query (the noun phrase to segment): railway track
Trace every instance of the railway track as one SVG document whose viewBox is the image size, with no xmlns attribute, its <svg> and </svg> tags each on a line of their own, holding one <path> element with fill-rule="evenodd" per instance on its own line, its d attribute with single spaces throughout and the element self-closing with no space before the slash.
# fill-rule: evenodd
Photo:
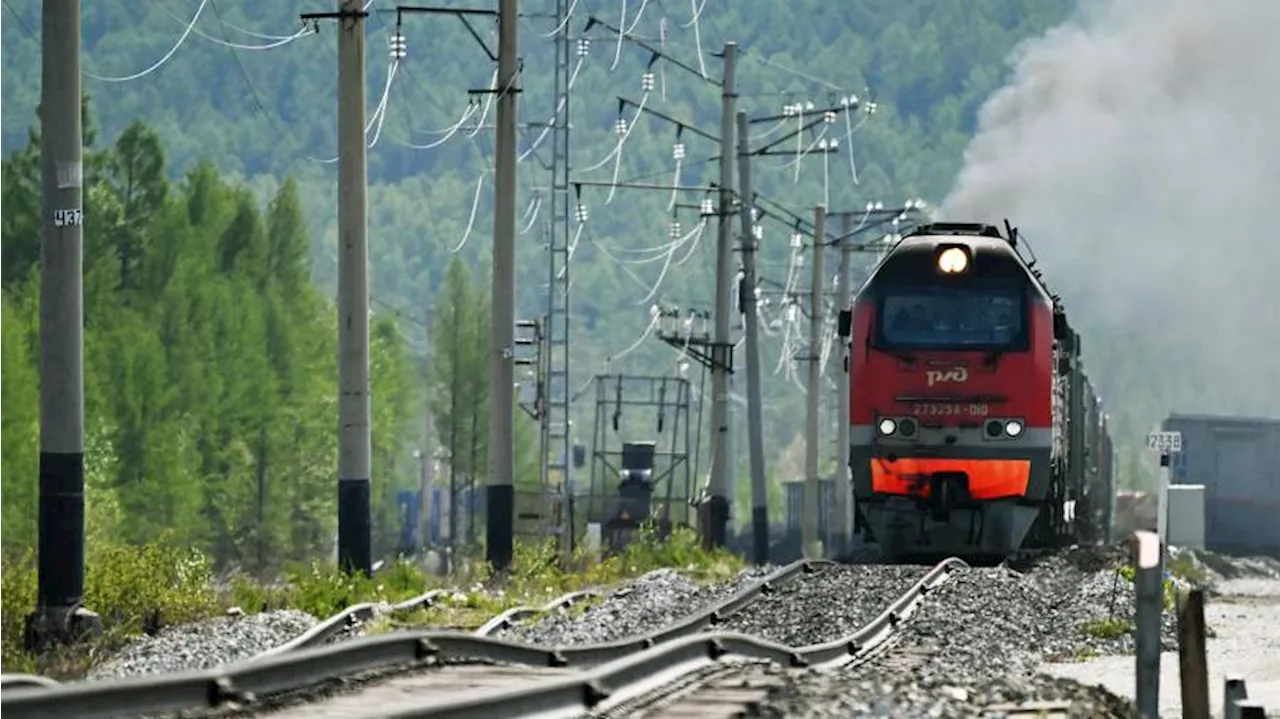
<svg viewBox="0 0 1280 719">
<path fill-rule="evenodd" d="M 834 565 L 828 561 L 799 561 L 784 567 L 755 582 L 725 600 L 649 634 L 601 644 L 561 647 L 540 647 L 492 638 L 494 632 L 547 608 L 520 607 L 500 614 L 472 632 L 409 631 L 330 642 L 331 638 L 371 615 L 371 607 L 355 606 L 324 621 L 300 637 L 248 660 L 207 671 L 50 685 L 26 679 L 13 682 L 0 699 L 0 708 L 18 717 L 104 717 L 150 715 L 167 712 L 209 710 L 235 714 L 269 708 L 266 698 L 289 695 L 309 686 L 350 684 L 353 678 L 378 675 L 420 699 L 424 690 L 437 697 L 488 691 L 492 687 L 512 685 L 514 673 L 502 668 L 462 668 L 458 664 L 488 661 L 537 668 L 538 678 L 571 676 L 572 670 L 594 667 L 709 629 L 794 577 L 819 572 Z M 433 593 L 410 601 L 428 605 L 437 595 Z M 582 599 L 568 595 L 559 601 Z M 368 703 L 358 708 L 368 714 Z"/>
<path fill-rule="evenodd" d="M 819 644 L 794 648 L 742 633 L 706 631 L 662 643 L 591 668 L 554 676 L 539 676 L 533 686 L 486 686 L 481 691 L 458 693 L 448 696 L 414 697 L 406 708 L 391 710 L 379 704 L 377 715 L 396 719 L 510 717 L 735 716 L 768 693 L 779 672 L 791 668 L 832 668 L 873 659 L 911 614 L 926 593 L 946 580 L 952 570 L 966 565 L 953 558 L 936 565 L 878 615 L 856 632 Z M 308 716 L 325 716 L 323 705 L 313 706 Z M 375 698 L 369 694 L 365 706 Z"/>
</svg>

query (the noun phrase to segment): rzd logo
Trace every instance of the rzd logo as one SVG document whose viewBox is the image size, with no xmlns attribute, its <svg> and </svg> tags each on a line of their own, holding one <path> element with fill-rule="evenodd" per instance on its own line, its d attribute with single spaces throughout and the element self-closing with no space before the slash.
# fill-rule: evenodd
<svg viewBox="0 0 1280 719">
<path fill-rule="evenodd" d="M 967 381 L 967 369 L 963 367 L 957 367 L 947 371 L 935 370 L 928 370 L 926 374 L 928 386 L 932 387 L 936 384 L 945 383 L 963 383 Z"/>
</svg>

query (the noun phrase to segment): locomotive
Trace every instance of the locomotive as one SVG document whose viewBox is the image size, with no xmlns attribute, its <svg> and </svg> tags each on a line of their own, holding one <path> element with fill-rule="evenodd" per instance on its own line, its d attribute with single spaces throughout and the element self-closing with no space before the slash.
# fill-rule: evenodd
<svg viewBox="0 0 1280 719">
<path fill-rule="evenodd" d="M 1081 340 L 1068 321 L 1059 297 L 1050 292 L 1032 258 L 1023 257 L 1016 230 L 1006 220 L 1004 233 L 988 224 L 937 222 L 919 227 L 896 243 L 874 268 L 840 323 L 850 342 L 850 463 L 857 527 L 890 558 L 956 556 L 996 562 L 1020 550 L 1109 541 L 1114 477 L 1112 449 L 1105 414 L 1081 363 Z"/>
</svg>

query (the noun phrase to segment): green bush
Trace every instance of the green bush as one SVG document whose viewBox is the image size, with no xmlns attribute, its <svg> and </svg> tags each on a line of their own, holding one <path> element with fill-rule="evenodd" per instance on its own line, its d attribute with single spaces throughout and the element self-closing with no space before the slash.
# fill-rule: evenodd
<svg viewBox="0 0 1280 719">
<path fill-rule="evenodd" d="M 211 615 L 220 609 L 219 596 L 213 588 L 211 564 L 206 556 L 195 550 L 171 547 L 159 543 L 142 546 L 91 546 L 86 557 L 85 606 L 102 615 L 105 635 L 87 651 L 79 652 L 80 660 L 67 665 L 69 653 L 55 651 L 46 657 L 34 657 L 23 649 L 24 620 L 36 608 L 37 574 L 34 552 L 30 550 L 4 559 L 3 568 L 2 616 L 0 622 L 3 628 L 3 671 L 46 672 L 57 674 L 76 673 L 86 667 L 82 664 L 130 636 Z"/>
</svg>

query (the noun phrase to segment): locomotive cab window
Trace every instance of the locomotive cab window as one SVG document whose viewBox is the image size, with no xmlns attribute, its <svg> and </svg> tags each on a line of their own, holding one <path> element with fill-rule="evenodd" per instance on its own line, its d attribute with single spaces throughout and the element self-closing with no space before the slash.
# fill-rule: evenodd
<svg viewBox="0 0 1280 719">
<path fill-rule="evenodd" d="M 1024 288 L 940 285 L 885 287 L 879 294 L 878 318 L 874 345 L 880 349 L 923 350 L 988 350 L 1017 351 L 1027 347 L 1027 300 Z"/>
</svg>

